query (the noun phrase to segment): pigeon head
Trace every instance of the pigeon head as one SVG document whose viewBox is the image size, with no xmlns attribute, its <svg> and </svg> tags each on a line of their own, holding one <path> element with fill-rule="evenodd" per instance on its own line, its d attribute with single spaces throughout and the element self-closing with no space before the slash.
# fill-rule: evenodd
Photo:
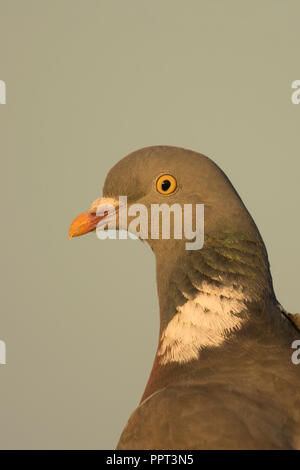
<svg viewBox="0 0 300 470">
<path fill-rule="evenodd" d="M 116 197 L 121 194 L 127 195 L 129 202 L 159 203 L 203 203 L 207 205 L 209 220 L 209 224 L 215 227 L 227 225 L 231 227 L 235 224 L 249 225 L 249 218 L 240 199 L 225 175 L 212 160 L 198 153 L 186 149 L 164 146 L 159 146 L 139 150 L 125 157 L 111 169 L 106 179 L 104 187 L 104 196 L 111 197 Z M 209 210 L 213 209 L 214 216 Z M 237 215 L 239 220 L 235 220 Z"/>
<path fill-rule="evenodd" d="M 121 228 L 130 229 L 130 222 L 134 217 L 130 210 L 134 205 L 141 204 L 147 209 L 147 231 L 145 238 L 157 256 L 166 249 L 175 250 L 174 255 L 181 252 L 185 247 L 186 239 L 182 228 L 182 239 L 172 237 L 175 220 L 171 217 L 170 237 L 164 238 L 160 225 L 158 241 L 151 236 L 151 218 L 152 206 L 165 205 L 179 207 L 184 214 L 184 205 L 190 205 L 192 213 L 192 227 L 196 228 L 196 204 L 203 205 L 205 225 L 202 229 L 207 234 L 224 231 L 245 233 L 249 237 L 255 240 L 260 237 L 257 229 L 252 219 L 237 193 L 224 173 L 212 160 L 205 156 L 195 152 L 181 148 L 166 146 L 156 146 L 142 149 L 129 154 L 117 163 L 109 172 L 106 178 L 103 190 L 103 197 L 94 201 L 89 211 L 83 214 L 73 222 L 69 234 L 71 238 L 94 230 L 101 219 L 103 227 L 108 214 L 105 208 L 110 205 L 118 212 L 120 195 L 127 198 L 127 226 Z M 120 228 L 119 217 L 116 217 L 116 229 Z"/>
</svg>

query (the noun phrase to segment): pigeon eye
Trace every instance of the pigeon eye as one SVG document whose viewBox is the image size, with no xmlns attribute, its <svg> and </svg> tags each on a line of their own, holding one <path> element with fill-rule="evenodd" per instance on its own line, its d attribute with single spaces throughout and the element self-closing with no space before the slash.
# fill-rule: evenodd
<svg viewBox="0 0 300 470">
<path fill-rule="evenodd" d="M 177 184 L 176 179 L 171 175 L 167 174 L 159 177 L 156 183 L 156 188 L 159 193 L 167 195 L 172 193 L 176 190 Z"/>
</svg>

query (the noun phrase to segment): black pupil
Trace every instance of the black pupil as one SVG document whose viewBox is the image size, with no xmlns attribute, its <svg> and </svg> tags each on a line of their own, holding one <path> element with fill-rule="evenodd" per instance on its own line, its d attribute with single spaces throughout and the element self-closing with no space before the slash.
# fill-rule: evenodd
<svg viewBox="0 0 300 470">
<path fill-rule="evenodd" d="M 167 191 L 170 187 L 171 186 L 171 182 L 168 180 L 164 180 L 161 185 L 161 187 L 163 191 Z"/>
</svg>

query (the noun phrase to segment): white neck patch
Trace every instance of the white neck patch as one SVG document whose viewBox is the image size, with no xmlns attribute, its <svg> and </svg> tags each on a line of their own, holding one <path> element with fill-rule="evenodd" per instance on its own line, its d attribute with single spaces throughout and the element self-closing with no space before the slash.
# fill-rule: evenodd
<svg viewBox="0 0 300 470">
<path fill-rule="evenodd" d="M 183 363 L 198 359 L 200 350 L 206 347 L 216 347 L 221 345 L 226 339 L 231 331 L 241 328 L 242 324 L 245 320 L 237 315 L 246 309 L 245 300 L 247 299 L 240 288 L 221 286 L 220 287 L 210 286 L 207 282 L 203 282 L 200 293 L 192 300 L 188 300 L 183 306 L 177 308 L 177 312 L 162 333 L 157 354 L 159 361 L 162 365 L 173 362 Z"/>
</svg>

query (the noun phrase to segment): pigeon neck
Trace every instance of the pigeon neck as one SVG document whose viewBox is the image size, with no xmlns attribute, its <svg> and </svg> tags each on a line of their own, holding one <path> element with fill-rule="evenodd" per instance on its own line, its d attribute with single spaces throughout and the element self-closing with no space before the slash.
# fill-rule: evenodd
<svg viewBox="0 0 300 470">
<path fill-rule="evenodd" d="M 160 309 L 160 335 L 157 353 L 147 389 L 149 389 L 153 377 L 163 373 L 169 368 L 179 367 L 197 361 L 201 366 L 201 351 L 217 348 L 230 341 L 237 342 L 239 333 L 244 327 L 262 322 L 264 314 L 267 320 L 267 306 L 275 301 L 266 250 L 259 236 L 254 240 L 242 234 L 223 232 L 207 236 L 202 250 L 187 252 L 174 263 L 166 263 L 166 258 L 157 258 L 157 279 Z"/>
</svg>

